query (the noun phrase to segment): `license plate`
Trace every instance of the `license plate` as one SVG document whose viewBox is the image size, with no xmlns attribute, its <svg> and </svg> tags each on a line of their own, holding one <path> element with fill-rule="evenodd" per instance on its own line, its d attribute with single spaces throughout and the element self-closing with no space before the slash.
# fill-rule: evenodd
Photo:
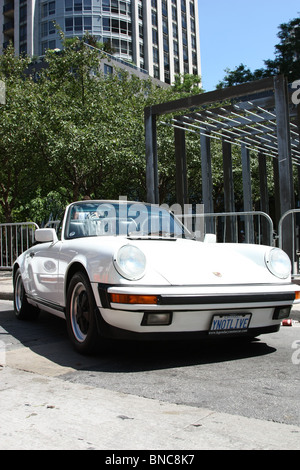
<svg viewBox="0 0 300 470">
<path fill-rule="evenodd" d="M 239 333 L 246 332 L 249 326 L 250 321 L 251 317 L 251 313 L 247 313 L 245 314 L 226 314 L 214 315 L 212 321 L 210 329 L 208 334 L 224 334 Z"/>
</svg>

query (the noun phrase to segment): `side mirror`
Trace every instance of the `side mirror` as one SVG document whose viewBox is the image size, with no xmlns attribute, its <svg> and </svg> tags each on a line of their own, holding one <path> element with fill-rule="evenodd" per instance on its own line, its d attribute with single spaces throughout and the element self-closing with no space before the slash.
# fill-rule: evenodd
<svg viewBox="0 0 300 470">
<path fill-rule="evenodd" d="M 216 243 L 217 241 L 216 236 L 215 234 L 207 233 L 204 238 L 204 243 Z"/>
<path fill-rule="evenodd" d="M 45 228 L 41 229 L 37 229 L 35 232 L 35 239 L 36 241 L 41 243 L 50 242 L 57 242 L 58 240 L 55 230 L 56 229 L 50 228 Z"/>
</svg>

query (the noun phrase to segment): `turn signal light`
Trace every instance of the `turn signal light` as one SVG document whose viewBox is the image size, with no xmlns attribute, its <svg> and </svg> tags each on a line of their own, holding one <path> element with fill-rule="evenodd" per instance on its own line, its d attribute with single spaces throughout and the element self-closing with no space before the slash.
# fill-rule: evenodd
<svg viewBox="0 0 300 470">
<path fill-rule="evenodd" d="M 112 303 L 133 304 L 152 304 L 156 305 L 158 302 L 157 296 L 153 295 L 142 295 L 124 294 L 110 293 L 110 300 Z"/>
<path fill-rule="evenodd" d="M 296 291 L 295 294 L 295 300 L 300 300 L 300 291 Z"/>
</svg>

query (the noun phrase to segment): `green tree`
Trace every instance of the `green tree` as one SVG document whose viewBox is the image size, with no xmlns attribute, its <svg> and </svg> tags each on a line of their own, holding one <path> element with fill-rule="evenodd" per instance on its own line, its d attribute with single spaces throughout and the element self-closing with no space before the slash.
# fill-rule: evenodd
<svg viewBox="0 0 300 470">
<path fill-rule="evenodd" d="M 267 70 L 270 75 L 283 74 L 287 77 L 290 83 L 299 78 L 300 76 L 300 18 L 296 18 L 287 23 L 280 24 L 278 38 L 280 39 L 280 43 L 275 46 L 275 60 L 266 60 L 265 63 Z"/>
<path fill-rule="evenodd" d="M 203 91 L 200 87 L 201 82 L 201 78 L 197 75 L 189 74 L 176 74 L 174 83 L 172 86 L 174 91 L 176 92 L 183 93 L 181 92 L 192 94 L 197 94 Z"/>
<path fill-rule="evenodd" d="M 0 105 L 0 205 L 3 219 L 10 222 L 13 218 L 14 210 L 20 205 L 26 196 L 30 197 L 34 193 L 37 174 L 34 134 L 34 124 L 36 117 L 37 98 L 36 91 L 36 86 L 32 79 L 24 73 L 30 61 L 29 57 L 16 57 L 11 44 L 0 58 L 0 79 L 5 82 L 6 92 L 6 105 Z"/>
<path fill-rule="evenodd" d="M 195 92 L 194 85 L 200 79 L 187 80 L 189 86 L 185 85 L 185 91 L 178 91 L 171 87 L 159 88 L 149 79 L 142 79 L 121 70 L 116 70 L 114 74 L 105 77 L 99 70 L 99 51 L 87 47 L 78 39 L 66 44 L 64 50 L 58 54 L 49 50 L 46 57 L 48 65 L 39 82 L 42 89 L 43 107 L 39 137 L 41 154 L 59 185 L 69 188 L 70 199 L 76 200 L 85 195 L 92 197 L 107 198 L 117 197 L 122 193 L 131 198 L 145 199 L 146 190 L 145 183 L 144 106 L 166 101 Z M 168 165 L 174 153 L 173 149 L 167 162 L 162 159 L 162 165 Z"/>
<path fill-rule="evenodd" d="M 0 79 L 5 79 L 7 91 L 7 104 L 0 108 L 0 177 L 0 204 L 2 221 L 33 219 L 39 223 L 45 222 L 46 212 L 57 213 L 58 206 L 81 198 L 86 195 L 97 198 L 116 198 L 120 195 L 125 195 L 129 198 L 143 200 L 146 194 L 145 171 L 144 107 L 185 96 L 200 89 L 194 90 L 195 80 L 186 79 L 184 89 L 177 90 L 172 87 L 159 88 L 149 79 L 142 79 L 120 70 L 109 76 L 104 76 L 99 67 L 100 51 L 85 44 L 83 40 L 76 38 L 64 43 L 64 49 L 60 51 L 47 50 L 45 60 L 45 67 L 38 72 L 38 80 L 33 80 L 27 69 L 30 61 L 29 57 L 16 57 L 11 46 L 0 58 Z M 164 130 L 158 136 L 160 175 L 160 190 L 163 198 L 173 197 L 175 193 L 174 180 L 174 155 L 173 130 L 159 125 Z"/>
<path fill-rule="evenodd" d="M 260 79 L 270 75 L 269 71 L 262 69 L 258 69 L 253 72 L 244 64 L 241 64 L 233 70 L 228 69 L 230 68 L 225 69 L 226 74 L 224 78 L 217 86 L 217 89 L 232 86 L 239 84 L 244 83 L 251 81 Z"/>
</svg>

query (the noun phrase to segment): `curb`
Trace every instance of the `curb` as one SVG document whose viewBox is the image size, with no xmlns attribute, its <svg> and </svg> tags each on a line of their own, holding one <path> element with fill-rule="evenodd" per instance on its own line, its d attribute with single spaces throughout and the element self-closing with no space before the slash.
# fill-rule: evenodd
<svg viewBox="0 0 300 470">
<path fill-rule="evenodd" d="M 0 300 L 6 300 L 13 301 L 13 293 L 4 292 L 0 292 Z"/>
<path fill-rule="evenodd" d="M 12 301 L 13 299 L 13 287 L 12 278 L 12 274 L 13 273 L 4 271 L 0 273 L 0 299 L 3 300 L 8 300 Z"/>
</svg>

